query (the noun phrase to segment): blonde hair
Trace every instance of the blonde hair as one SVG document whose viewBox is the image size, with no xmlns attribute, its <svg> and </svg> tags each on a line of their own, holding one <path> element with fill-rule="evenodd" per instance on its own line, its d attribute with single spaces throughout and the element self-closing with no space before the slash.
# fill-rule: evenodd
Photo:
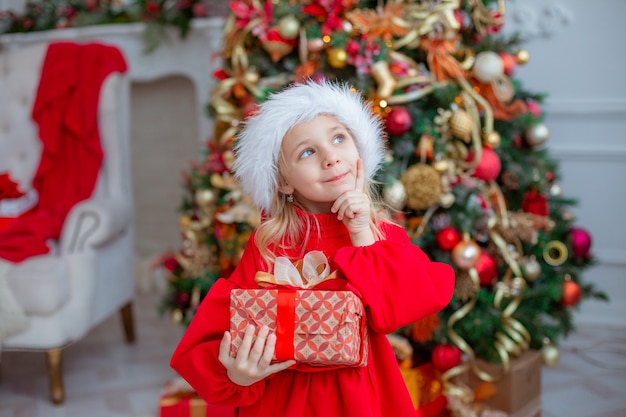
<svg viewBox="0 0 626 417">
<path fill-rule="evenodd" d="M 297 216 L 296 207 L 306 211 L 297 201 L 288 202 L 285 195 L 275 189 L 271 199 L 271 207 L 267 217 L 256 230 L 254 244 L 256 244 L 263 259 L 271 270 L 277 256 L 286 256 L 286 252 L 300 249 L 296 259 L 302 258 L 305 254 L 306 243 L 309 239 L 313 230 L 319 231 L 319 224 L 312 225 L 311 221 L 317 221 L 313 216 Z M 389 222 L 388 207 L 382 200 L 375 190 L 376 183 L 372 181 L 365 185 L 364 191 L 371 201 L 370 227 L 377 241 L 385 238 L 381 226 L 382 222 Z M 282 179 L 282 151 L 278 162 L 279 183 Z"/>
</svg>

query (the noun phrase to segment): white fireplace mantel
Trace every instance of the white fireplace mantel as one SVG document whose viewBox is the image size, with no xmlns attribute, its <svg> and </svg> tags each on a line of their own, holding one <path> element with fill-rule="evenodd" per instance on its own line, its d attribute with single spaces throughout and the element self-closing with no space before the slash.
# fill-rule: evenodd
<svg viewBox="0 0 626 417">
<path fill-rule="evenodd" d="M 0 35 L 0 47 L 17 48 L 36 43 L 63 40 L 71 40 L 80 42 L 99 41 L 117 45 L 121 48 L 128 62 L 131 81 L 140 82 L 148 82 L 167 76 L 178 75 L 186 77 L 192 81 L 196 94 L 196 106 L 198 124 L 199 140 L 204 142 L 212 133 L 212 122 L 206 114 L 206 106 L 211 91 L 216 83 L 212 74 L 221 64 L 220 52 L 222 45 L 224 18 L 213 18 L 193 19 L 191 29 L 186 38 L 182 39 L 177 28 L 168 28 L 165 32 L 166 36 L 155 50 L 149 53 L 145 52 L 144 32 L 145 23 L 138 23 L 99 25 L 85 27 L 36 32 Z"/>
</svg>

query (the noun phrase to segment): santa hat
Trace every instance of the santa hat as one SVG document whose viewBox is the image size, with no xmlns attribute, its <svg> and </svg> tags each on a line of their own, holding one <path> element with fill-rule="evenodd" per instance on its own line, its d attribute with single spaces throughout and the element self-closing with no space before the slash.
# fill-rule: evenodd
<svg viewBox="0 0 626 417">
<path fill-rule="evenodd" d="M 317 82 L 309 81 L 305 83 L 295 84 L 278 93 L 271 94 L 267 101 L 261 103 L 258 112 L 246 120 L 245 125 L 238 135 L 235 146 L 235 160 L 233 168 L 235 175 L 242 185 L 244 192 L 251 196 L 255 204 L 269 213 L 273 197 L 278 186 L 278 159 L 283 138 L 290 129 L 298 123 L 308 121 L 319 115 L 332 115 L 349 130 L 354 138 L 360 156 L 363 162 L 364 173 L 368 179 L 372 179 L 382 164 L 385 150 L 382 122 L 373 112 L 369 103 L 365 102 L 362 96 L 346 84 L 338 84 L 327 81 Z"/>
</svg>

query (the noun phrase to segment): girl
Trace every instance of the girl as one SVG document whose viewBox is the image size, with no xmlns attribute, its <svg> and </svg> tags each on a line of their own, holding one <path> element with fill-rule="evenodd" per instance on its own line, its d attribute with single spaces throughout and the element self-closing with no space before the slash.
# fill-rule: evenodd
<svg viewBox="0 0 626 417">
<path fill-rule="evenodd" d="M 234 170 L 245 191 L 263 211 L 263 222 L 253 235 L 232 275 L 215 283 L 201 304 L 193 320 L 172 357 L 171 365 L 209 403 L 239 407 L 239 417 L 349 417 L 416 416 L 415 410 L 386 335 L 425 316 L 438 312 L 450 301 L 454 286 L 454 272 L 450 265 L 430 261 L 420 249 L 411 243 L 403 228 L 389 221 L 373 198 L 370 185 L 384 157 L 384 139 L 380 120 L 358 94 L 345 85 L 308 81 L 272 95 L 248 121 L 238 137 Z M 256 332 L 252 326 L 248 327 L 235 357 L 230 356 L 229 295 L 233 288 L 260 288 L 253 278 L 258 271 L 271 272 L 278 255 L 295 261 L 312 251 L 321 251 L 327 257 L 331 271 L 337 271 L 336 288 L 345 288 L 346 280 L 360 297 L 366 309 L 368 332 L 368 358 L 366 366 L 322 369 L 304 371 L 292 360 L 275 363 L 271 361 L 277 338 L 265 325 Z"/>
</svg>

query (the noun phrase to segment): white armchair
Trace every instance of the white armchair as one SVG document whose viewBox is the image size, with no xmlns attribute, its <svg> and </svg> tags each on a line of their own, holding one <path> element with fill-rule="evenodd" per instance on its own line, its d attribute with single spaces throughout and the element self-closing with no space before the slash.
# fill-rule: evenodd
<svg viewBox="0 0 626 417">
<path fill-rule="evenodd" d="M 48 242 L 50 253 L 31 257 L 19 263 L 2 261 L 9 292 L 3 296 L 12 296 L 26 317 L 26 326 L 0 341 L 0 351 L 18 350 L 46 352 L 52 402 L 59 404 L 65 400 L 62 376 L 62 350 L 83 337 L 95 326 L 117 311 L 121 312 L 126 341 L 134 342 L 134 328 L 131 304 L 134 297 L 134 256 L 133 197 L 131 186 L 129 136 L 129 82 L 127 74 L 113 73 L 104 80 L 99 98 L 98 122 L 104 157 L 93 194 L 90 198 L 75 205 L 65 219 L 59 240 Z M 9 172 L 12 178 L 24 188 L 31 184 L 41 156 L 42 146 L 38 137 L 38 129 L 31 116 L 41 70 L 48 45 L 43 43 L 24 47 L 0 47 L 0 173 Z"/>
</svg>

